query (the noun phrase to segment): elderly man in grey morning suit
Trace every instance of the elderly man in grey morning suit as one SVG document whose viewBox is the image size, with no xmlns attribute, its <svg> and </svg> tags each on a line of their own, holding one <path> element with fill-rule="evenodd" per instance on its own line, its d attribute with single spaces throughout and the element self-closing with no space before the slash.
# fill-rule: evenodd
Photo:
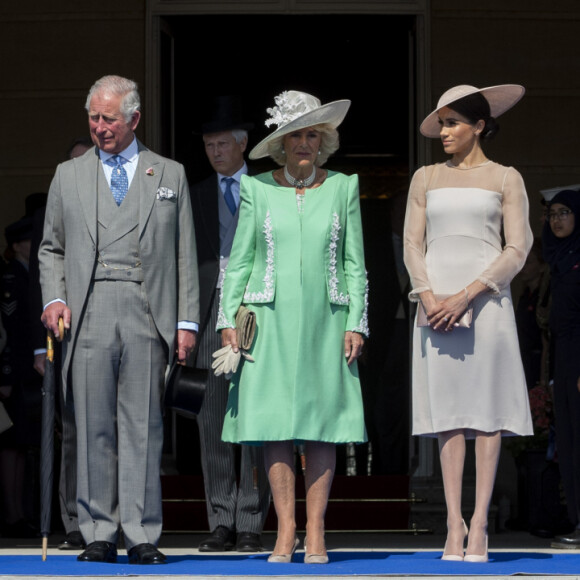
<svg viewBox="0 0 580 580">
<path fill-rule="evenodd" d="M 39 252 L 44 309 L 42 320 L 58 336 L 58 319 L 62 316 L 67 331 L 63 345 L 63 381 L 72 380 L 78 443 L 78 476 L 77 499 L 79 526 L 88 548 L 77 558 L 82 561 L 116 562 L 119 529 L 122 533 L 131 564 L 161 564 L 166 558 L 156 547 L 162 528 L 160 470 L 163 431 L 161 403 L 165 368 L 175 348 L 178 361 L 183 363 L 194 347 L 199 315 L 195 238 L 188 187 L 183 167 L 148 150 L 133 135 L 140 119 L 140 101 L 135 82 L 120 77 L 109 76 L 99 79 L 91 89 L 86 102 L 91 136 L 96 146 L 81 157 L 59 165 L 49 191 L 43 240 Z"/>
</svg>

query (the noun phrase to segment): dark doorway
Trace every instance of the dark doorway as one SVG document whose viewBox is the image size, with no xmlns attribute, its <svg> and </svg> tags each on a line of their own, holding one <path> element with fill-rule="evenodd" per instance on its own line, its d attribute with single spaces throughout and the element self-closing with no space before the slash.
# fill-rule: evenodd
<svg viewBox="0 0 580 580">
<path fill-rule="evenodd" d="M 342 98 L 351 99 L 353 104 L 340 130 L 341 146 L 336 161 L 355 156 L 359 159 L 380 157 L 398 165 L 407 166 L 409 147 L 410 74 L 413 68 L 409 53 L 410 39 L 413 33 L 414 18 L 405 16 L 348 15 L 292 16 L 221 15 L 215 16 L 165 17 L 174 40 L 174 75 L 175 151 L 177 159 L 186 165 L 191 180 L 196 181 L 211 171 L 205 159 L 200 143 L 191 133 L 199 128 L 208 99 L 215 95 L 237 94 L 243 97 L 245 114 L 257 126 L 250 139 L 250 146 L 271 131 L 264 126 L 266 109 L 274 104 L 274 96 L 288 89 L 302 90 L 317 96 L 323 103 Z M 351 169 L 357 171 L 356 162 Z"/>
</svg>

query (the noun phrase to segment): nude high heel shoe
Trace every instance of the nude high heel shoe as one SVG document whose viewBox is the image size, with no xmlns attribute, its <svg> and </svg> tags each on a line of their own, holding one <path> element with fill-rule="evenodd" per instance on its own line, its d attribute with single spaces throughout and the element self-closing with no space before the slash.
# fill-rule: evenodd
<svg viewBox="0 0 580 580">
<path fill-rule="evenodd" d="M 441 558 L 441 560 L 452 561 L 464 561 L 464 557 L 462 553 L 462 555 L 449 554 L 446 554 L 444 549 L 444 552 Z M 464 520 L 462 520 L 462 522 L 464 529 L 464 539 L 463 537 L 464 542 L 468 534 L 468 529 L 466 524 Z"/>
<path fill-rule="evenodd" d="M 477 563 L 484 563 L 488 562 L 488 536 L 486 533 L 485 540 L 485 554 L 481 555 L 470 554 L 466 554 L 464 558 L 464 562 Z"/>
<path fill-rule="evenodd" d="M 290 554 L 274 555 L 273 553 L 269 556 L 267 561 L 271 563 L 291 563 L 294 554 L 300 542 L 298 538 L 295 538 L 295 542 Z"/>
<path fill-rule="evenodd" d="M 307 540 L 305 537 L 304 547 L 306 552 L 304 558 L 304 564 L 327 564 L 329 561 L 328 555 L 315 554 L 311 554 L 307 552 Z"/>
</svg>

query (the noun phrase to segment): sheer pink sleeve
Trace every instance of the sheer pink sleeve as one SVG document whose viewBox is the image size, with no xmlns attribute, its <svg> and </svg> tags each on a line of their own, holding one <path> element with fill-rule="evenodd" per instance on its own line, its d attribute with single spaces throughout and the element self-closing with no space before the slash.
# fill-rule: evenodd
<svg viewBox="0 0 580 580">
<path fill-rule="evenodd" d="M 409 295 L 410 301 L 419 302 L 419 293 L 431 289 L 427 275 L 425 259 L 426 245 L 426 187 L 427 181 L 426 168 L 423 167 L 416 171 L 411 181 L 406 210 L 404 229 L 404 261 L 411 279 L 412 289 Z"/>
<path fill-rule="evenodd" d="M 505 175 L 502 193 L 503 229 L 504 227 L 505 245 L 503 251 L 477 279 L 489 287 L 493 293 L 499 293 L 504 287 L 508 286 L 513 278 L 522 269 L 533 242 L 533 235 L 529 223 L 529 203 L 523 180 L 519 172 L 510 167 Z"/>
</svg>

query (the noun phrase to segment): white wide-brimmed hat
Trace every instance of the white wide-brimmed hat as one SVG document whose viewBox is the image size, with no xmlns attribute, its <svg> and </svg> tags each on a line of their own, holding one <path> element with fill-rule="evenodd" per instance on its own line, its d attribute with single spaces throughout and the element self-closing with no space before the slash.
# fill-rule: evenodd
<svg viewBox="0 0 580 580">
<path fill-rule="evenodd" d="M 440 135 L 440 126 L 438 120 L 438 111 L 442 108 L 447 106 L 469 95 L 477 93 L 481 93 L 489 103 L 491 116 L 496 118 L 508 110 L 513 106 L 523 97 L 525 90 L 523 86 L 515 84 L 505 84 L 482 88 L 478 88 L 474 86 L 466 85 L 460 85 L 447 90 L 438 101 L 436 109 L 425 118 L 420 127 L 420 131 L 424 136 L 437 139 Z"/>
<path fill-rule="evenodd" d="M 274 123 L 279 127 L 255 146 L 249 154 L 249 159 L 258 159 L 268 155 L 268 143 L 277 138 L 296 130 L 321 124 L 327 124 L 335 128 L 341 124 L 351 104 L 351 100 L 338 100 L 322 106 L 319 99 L 307 93 L 292 90 L 286 91 L 275 97 L 275 106 L 266 110 L 272 116 L 264 122 L 267 127 Z"/>
</svg>

